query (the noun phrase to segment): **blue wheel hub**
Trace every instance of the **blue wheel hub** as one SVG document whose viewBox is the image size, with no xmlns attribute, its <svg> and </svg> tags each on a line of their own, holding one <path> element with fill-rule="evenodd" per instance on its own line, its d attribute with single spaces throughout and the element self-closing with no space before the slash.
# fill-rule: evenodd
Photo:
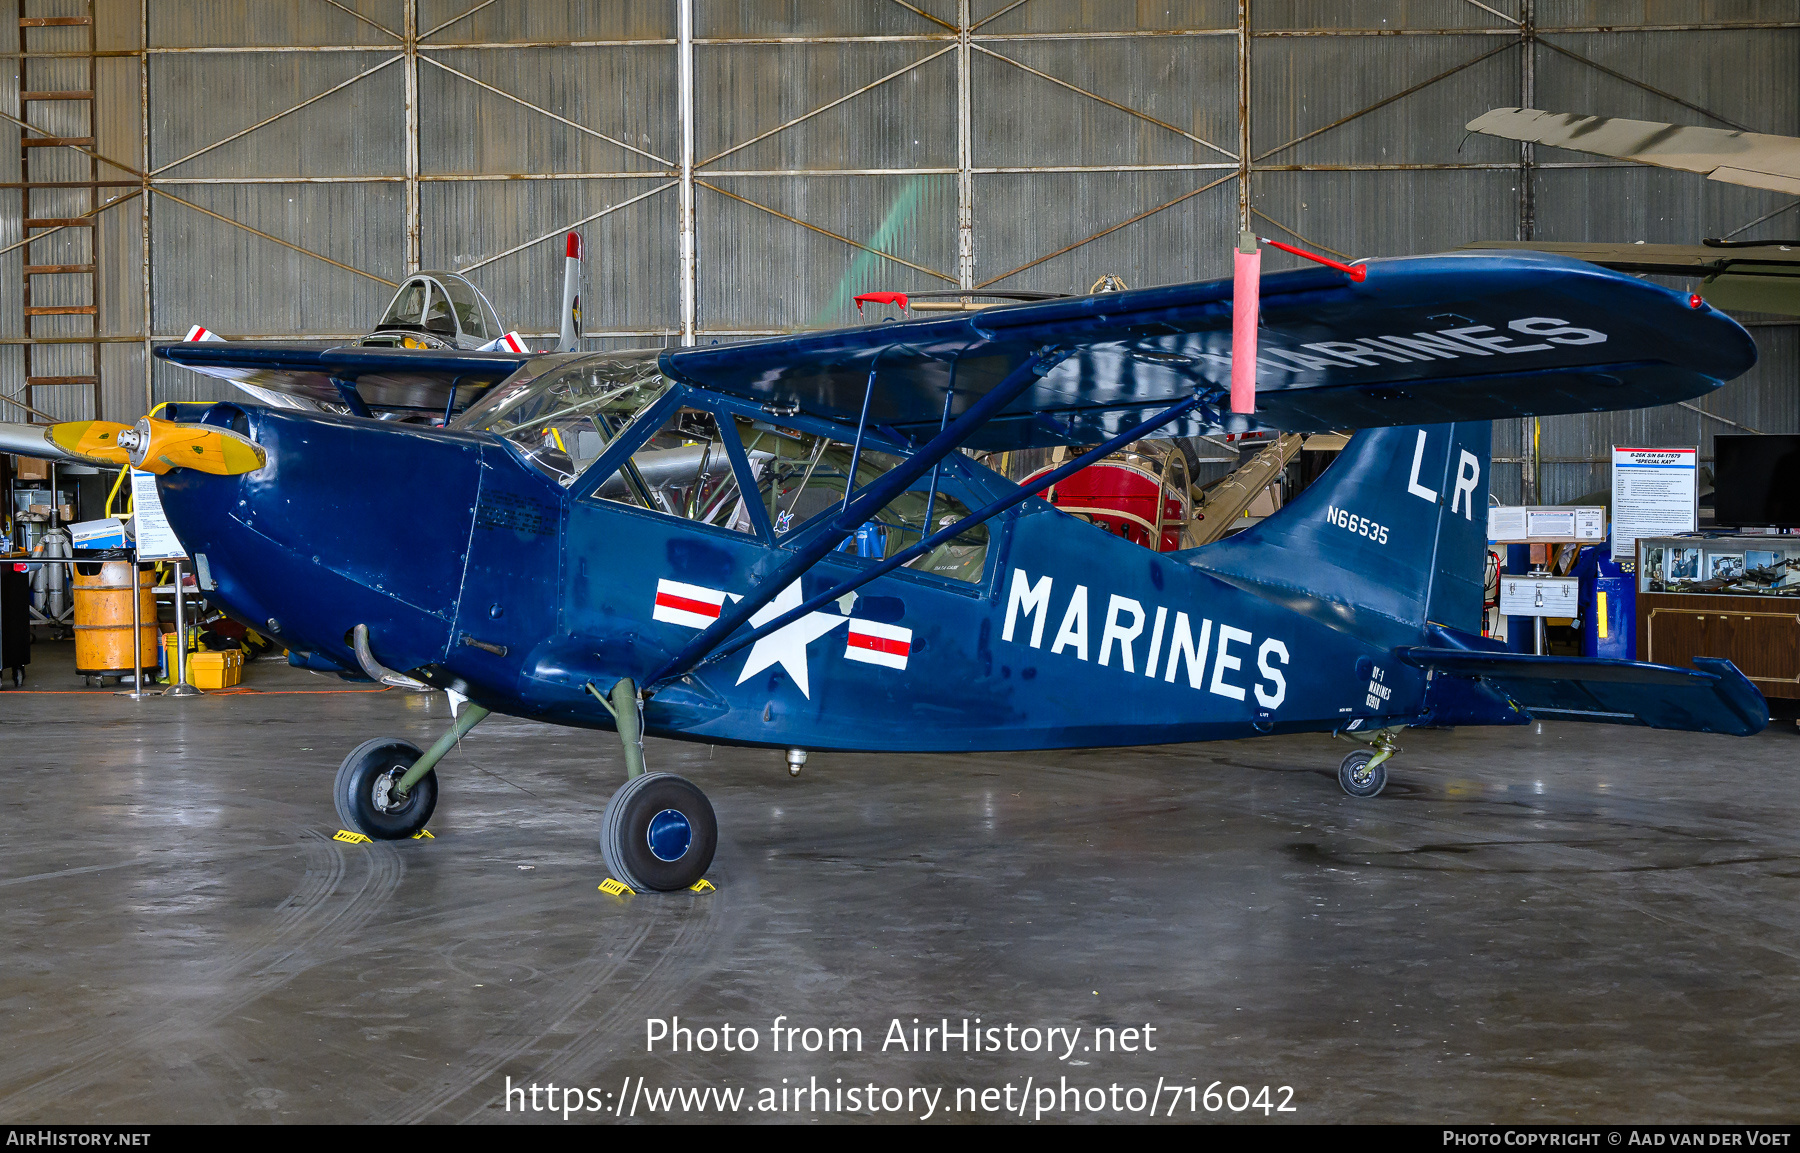
<svg viewBox="0 0 1800 1153">
<path fill-rule="evenodd" d="M 685 815 L 674 809 L 664 809 L 652 818 L 647 829 L 646 837 L 649 849 L 656 858 L 664 862 L 673 862 L 682 858 L 692 844 L 693 836 L 691 825 Z"/>
</svg>

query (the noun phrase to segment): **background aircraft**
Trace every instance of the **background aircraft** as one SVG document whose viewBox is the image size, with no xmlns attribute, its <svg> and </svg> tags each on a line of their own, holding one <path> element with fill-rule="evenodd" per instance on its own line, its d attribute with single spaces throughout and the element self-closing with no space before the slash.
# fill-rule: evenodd
<svg viewBox="0 0 1800 1153">
<path fill-rule="evenodd" d="M 968 314 L 719 346 L 537 357 L 445 429 L 224 403 L 191 420 L 55 426 L 51 438 L 70 453 L 149 467 L 208 598 L 302 654 L 394 684 L 429 683 L 464 701 L 453 726 L 429 751 L 390 737 L 364 742 L 339 767 L 333 798 L 345 827 L 390 840 L 421 830 L 437 803 L 436 763 L 490 711 L 620 733 L 628 774 L 602 820 L 602 849 L 612 875 L 634 888 L 673 889 L 697 882 L 710 863 L 717 830 L 710 804 L 690 781 L 645 769 L 642 734 L 785 749 L 795 772 L 813 749 L 943 752 L 1126 745 L 1327 731 L 1364 743 L 1339 765 L 1342 787 L 1359 797 L 1379 793 L 1405 725 L 1520 724 L 1535 716 L 1746 734 L 1768 723 L 1761 694 L 1727 661 L 1690 669 L 1499 652 L 1479 635 L 1490 419 L 1658 404 L 1703 395 L 1755 363 L 1755 345 L 1737 323 L 1684 294 L 1552 255 L 1467 253 L 1366 262 L 1360 279 L 1331 268 L 1264 277 L 1256 417 L 1229 414 L 1230 280 L 998 307 Z M 1032 497 L 1131 441 L 1248 425 L 1287 432 L 1364 427 L 1337 462 L 1295 502 L 1247 532 L 1201 548 L 1156 554 Z M 1096 444 L 1023 489 L 957 450 Z M 405 519 L 370 492 L 405 493 Z"/>
<path fill-rule="evenodd" d="M 1465 128 L 1474 132 L 1704 174 L 1711 180 L 1800 194 L 1800 138 L 1521 108 L 1496 108 L 1469 122 Z M 1471 248 L 1507 248 L 1554 252 L 1622 271 L 1702 278 L 1697 292 L 1714 307 L 1800 316 L 1800 242 L 1707 240 L 1699 245 L 1588 242 L 1494 241 L 1465 246 Z"/>
<path fill-rule="evenodd" d="M 534 355 L 516 331 L 507 331 L 486 296 L 460 273 L 422 270 L 402 283 L 374 330 L 346 347 L 324 349 L 282 344 L 234 344 L 196 324 L 183 342 L 200 346 L 170 360 L 201 374 L 226 379 L 258 401 L 278 407 L 405 419 L 448 418 Z M 578 233 L 567 234 L 557 352 L 571 352 L 579 348 L 582 247 Z M 358 354 L 354 349 L 486 354 L 460 358 L 457 371 L 417 373 L 406 356 Z M 300 364 L 309 371 L 291 371 Z"/>
</svg>

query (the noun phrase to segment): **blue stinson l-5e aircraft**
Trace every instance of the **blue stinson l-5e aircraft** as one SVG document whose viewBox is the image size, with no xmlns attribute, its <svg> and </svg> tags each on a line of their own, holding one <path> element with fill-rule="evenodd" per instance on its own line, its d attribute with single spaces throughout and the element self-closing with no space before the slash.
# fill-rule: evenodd
<svg viewBox="0 0 1800 1153">
<path fill-rule="evenodd" d="M 1757 353 L 1744 329 L 1695 298 L 1564 258 L 1509 251 L 1368 261 L 1363 281 L 1326 268 L 1264 277 L 1255 418 L 1223 411 L 1230 372 L 1231 281 L 1120 292 L 723 346 L 530 357 L 446 428 L 219 402 L 191 421 L 58 427 L 57 444 L 102 460 L 122 452 L 160 472 L 160 497 L 211 601 L 283 641 L 298 662 L 451 691 L 462 704 L 451 729 L 429 750 L 381 737 L 350 751 L 333 786 L 343 824 L 374 838 L 405 838 L 425 826 L 438 799 L 437 762 L 490 711 L 620 734 L 629 776 L 605 810 L 601 847 L 612 875 L 636 889 L 675 890 L 701 879 L 717 843 L 713 811 L 696 785 L 645 767 L 642 735 L 784 749 L 795 772 L 811 750 L 942 752 L 1118 746 L 1330 731 L 1360 742 L 1339 768 L 1342 787 L 1360 797 L 1381 791 L 1397 734 L 1410 725 L 1520 724 L 1543 717 L 1747 735 L 1768 723 L 1763 697 L 1729 661 L 1698 659 L 1695 668 L 1511 654 L 1479 636 L 1492 419 L 1648 406 L 1699 397 L 1750 368 Z M 1321 479 L 1272 517 L 1233 537 L 1189 551 L 1156 554 L 1061 512 L 957 450 L 1097 444 L 1032 485 L 1035 492 L 1137 439 L 1255 429 L 1362 429 Z M 457 354 L 365 349 L 336 361 L 313 350 L 188 343 L 156 349 L 174 363 L 310 373 L 404 372 L 455 381 Z"/>
</svg>

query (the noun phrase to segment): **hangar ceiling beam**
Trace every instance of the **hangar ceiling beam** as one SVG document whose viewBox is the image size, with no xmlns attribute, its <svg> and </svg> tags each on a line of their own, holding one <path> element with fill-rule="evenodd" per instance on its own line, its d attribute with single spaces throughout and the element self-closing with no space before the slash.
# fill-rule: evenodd
<svg viewBox="0 0 1800 1153">
<path fill-rule="evenodd" d="M 323 0 L 323 2 L 382 32 L 397 42 L 410 37 L 410 32 L 406 37 L 338 0 Z M 410 12 L 416 7 L 415 0 L 406 0 L 404 7 Z"/>
<path fill-rule="evenodd" d="M 957 148 L 957 285 L 962 288 L 973 288 L 975 281 L 974 206 L 971 74 L 971 0 L 958 0 L 956 121 Z"/>
<path fill-rule="evenodd" d="M 1755 130 L 1737 121 L 1723 116 L 1700 105 L 1595 61 L 1588 57 L 1548 41 L 1539 40 L 1545 47 L 1607 75 L 1625 82 L 1740 131 L 1751 132 Z"/>
<path fill-rule="evenodd" d="M 151 191 L 157 195 L 281 246 L 301 254 L 397 289 L 399 283 L 376 274 L 347 264 L 271 234 L 175 195 L 162 188 L 152 186 Z"/>
<path fill-rule="evenodd" d="M 695 206 L 693 20 L 693 0 L 676 0 L 679 44 L 677 50 L 678 128 L 680 138 L 678 230 L 678 267 L 681 344 L 694 345 L 697 310 L 697 262 Z"/>
<path fill-rule="evenodd" d="M 1305 133 L 1254 157 L 1254 161 L 1258 163 L 1308 140 L 1324 134 L 1434 85 L 1504 51 L 1512 50 L 1518 46 L 1516 42 L 1508 42 L 1495 47 L 1431 77 L 1320 127 Z"/>
<path fill-rule="evenodd" d="M 581 132 L 651 160 L 671 171 L 678 167 L 677 162 L 661 156 L 580 123 L 479 79 L 429 56 L 421 56 L 419 59 L 482 89 Z"/>
<path fill-rule="evenodd" d="M 1176 126 L 1137 109 L 1092 92 L 978 44 L 973 44 L 974 50 L 1085 97 L 1118 110 L 1179 135 L 1235 161 L 1238 157 L 1233 152 Z"/>
<path fill-rule="evenodd" d="M 404 37 L 403 50 L 405 65 L 403 84 L 403 110 L 404 124 L 401 146 L 404 175 L 404 270 L 408 276 L 419 270 L 421 259 L 421 231 L 419 185 L 420 160 L 419 151 L 419 90 L 417 18 L 417 0 L 402 0 Z"/>
<path fill-rule="evenodd" d="M 434 27 L 420 36 L 421 40 L 428 38 L 447 28 L 464 20 L 495 3 L 498 0 L 481 0 L 472 7 Z"/>
<path fill-rule="evenodd" d="M 704 167 L 793 127 L 892 81 L 940 57 L 957 50 L 958 45 L 952 44 L 889 73 L 848 93 L 810 110 L 797 117 L 698 162 L 695 167 Z"/>
<path fill-rule="evenodd" d="M 739 202 L 834 240 L 955 285 L 959 283 L 958 278 L 906 260 L 893 254 L 880 250 L 722 188 L 704 180 L 696 180 L 696 184 L 718 194 Z"/>
<path fill-rule="evenodd" d="M 457 272 L 466 273 L 550 240 L 563 238 L 568 232 L 649 198 L 676 186 L 679 181 L 669 180 L 653 188 L 618 203 L 611 205 L 571 223 L 560 226 L 530 240 L 477 261 L 459 266 Z"/>
<path fill-rule="evenodd" d="M 405 54 L 396 54 L 353 76 L 286 109 L 192 152 L 176 160 L 163 164 L 152 170 L 151 175 L 156 176 L 234 141 L 287 116 L 299 111 L 376 73 L 398 61 L 406 59 Z M 228 178 L 235 181 L 242 178 Z"/>
</svg>

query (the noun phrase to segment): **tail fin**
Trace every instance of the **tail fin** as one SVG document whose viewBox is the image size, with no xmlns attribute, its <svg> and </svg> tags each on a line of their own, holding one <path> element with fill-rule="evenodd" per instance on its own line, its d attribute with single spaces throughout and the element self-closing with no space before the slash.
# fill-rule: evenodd
<svg viewBox="0 0 1800 1153">
<path fill-rule="evenodd" d="M 202 326 L 197 324 L 192 326 L 188 332 L 183 338 L 183 342 L 224 342 L 225 338 L 221 337 Z"/>
<path fill-rule="evenodd" d="M 1492 425 L 1477 422 L 1373 429 L 1359 432 L 1322 477 L 1274 516 L 1229 539 L 1195 550 L 1187 559 L 1200 568 L 1239 582 L 1324 603 L 1337 616 L 1373 613 L 1411 627 L 1432 622 L 1469 633 L 1480 633 Z"/>
<path fill-rule="evenodd" d="M 518 332 L 514 330 L 504 334 L 487 343 L 477 347 L 474 351 L 500 351 L 518 353 L 522 354 L 532 352 Z"/>
<path fill-rule="evenodd" d="M 562 352 L 578 351 L 580 347 L 581 317 L 580 285 L 581 281 L 582 241 L 580 235 L 570 231 L 567 235 L 560 333 L 556 351 Z"/>
</svg>

